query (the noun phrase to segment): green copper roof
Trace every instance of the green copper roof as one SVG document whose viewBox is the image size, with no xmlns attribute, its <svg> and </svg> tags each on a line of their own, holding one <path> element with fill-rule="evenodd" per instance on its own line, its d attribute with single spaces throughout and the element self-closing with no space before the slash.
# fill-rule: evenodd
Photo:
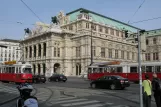
<svg viewBox="0 0 161 107">
<path fill-rule="evenodd" d="M 128 30 L 132 32 L 137 32 L 138 29 L 140 29 L 133 26 L 127 24 L 117 20 L 107 17 L 97 13 L 93 12 L 92 11 L 81 8 L 79 9 L 78 9 L 74 11 L 67 13 L 66 15 L 70 17 L 70 22 L 76 21 L 77 17 L 80 13 L 80 11 L 83 11 L 81 10 L 88 12 L 88 13 L 92 18 L 93 21 L 109 25 L 113 26 L 120 29 L 120 30 L 124 30 L 122 29 L 127 30 Z"/>
<path fill-rule="evenodd" d="M 161 27 L 160 29 L 156 29 L 147 31 L 145 33 L 146 36 L 156 36 L 161 35 Z"/>
</svg>

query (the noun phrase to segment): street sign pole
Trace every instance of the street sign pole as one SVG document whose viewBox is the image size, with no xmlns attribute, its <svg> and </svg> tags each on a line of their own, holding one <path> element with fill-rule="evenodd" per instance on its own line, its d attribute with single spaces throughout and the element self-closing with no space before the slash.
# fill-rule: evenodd
<svg viewBox="0 0 161 107">
<path fill-rule="evenodd" d="M 143 107 L 143 102 L 142 89 L 142 77 L 141 64 L 141 55 L 140 57 L 141 53 L 141 43 L 140 36 L 140 32 L 139 30 L 137 35 L 138 41 L 138 66 L 139 74 L 139 78 L 140 92 L 140 107 Z"/>
</svg>

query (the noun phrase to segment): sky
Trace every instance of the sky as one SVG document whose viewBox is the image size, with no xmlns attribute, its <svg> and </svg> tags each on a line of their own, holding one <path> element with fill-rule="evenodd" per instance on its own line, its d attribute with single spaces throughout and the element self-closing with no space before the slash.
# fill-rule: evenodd
<svg viewBox="0 0 161 107">
<path fill-rule="evenodd" d="M 50 23 L 51 21 L 51 17 L 56 15 L 62 10 L 66 13 L 70 12 L 79 8 L 84 8 L 95 12 L 112 18 L 126 23 L 130 20 L 131 23 L 134 22 L 142 20 L 149 19 L 157 17 L 161 17 L 161 8 L 160 3 L 161 5 L 161 0 L 145 0 L 144 4 L 141 7 L 135 15 L 136 16 L 132 17 L 133 15 L 140 5 L 144 0 L 23 0 L 36 14 L 42 21 L 46 23 Z M 24 35 L 24 29 L 27 28 L 34 28 L 33 24 L 40 21 L 21 1 L 22 0 L 0 0 L 0 39 L 8 38 L 9 39 L 23 39 Z M 161 28 L 161 18 L 160 19 L 148 21 L 145 22 L 132 24 L 134 26 L 143 29 L 148 30 L 157 29 Z M 22 24 L 18 23 L 16 22 L 21 22 Z"/>
</svg>

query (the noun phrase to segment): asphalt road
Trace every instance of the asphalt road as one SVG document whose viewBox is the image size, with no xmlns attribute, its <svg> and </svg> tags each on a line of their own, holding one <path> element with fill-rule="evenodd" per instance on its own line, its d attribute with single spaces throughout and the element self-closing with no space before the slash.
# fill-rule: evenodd
<svg viewBox="0 0 161 107">
<path fill-rule="evenodd" d="M 132 85 L 124 90 L 118 90 L 98 89 L 93 89 L 89 87 L 89 85 L 90 81 L 86 81 L 82 79 L 74 77 L 69 77 L 67 82 L 46 82 L 45 84 L 39 83 L 41 84 L 33 84 L 33 85 L 36 89 L 36 93 L 35 95 L 39 100 L 40 107 L 139 107 L 139 85 L 137 84 L 130 84 Z M 2 87 L 1 86 L 1 91 L 0 98 L 9 99 L 9 98 L 8 94 L 4 93 L 3 95 Z M 15 105 L 15 101 L 12 101 L 6 105 L 0 106 L 1 107 L 14 107 Z M 3 85 L 14 88 L 17 86 L 13 84 L 3 84 Z M 152 107 L 156 107 L 155 104 L 153 97 L 152 100 Z"/>
</svg>

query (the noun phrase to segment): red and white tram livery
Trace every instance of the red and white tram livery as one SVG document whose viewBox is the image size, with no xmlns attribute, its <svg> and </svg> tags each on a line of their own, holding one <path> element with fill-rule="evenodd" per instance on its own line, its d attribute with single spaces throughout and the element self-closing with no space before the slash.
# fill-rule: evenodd
<svg viewBox="0 0 161 107">
<path fill-rule="evenodd" d="M 2 64 L 0 64 L 0 81 L 5 82 L 10 82 L 21 83 L 28 82 L 32 83 L 32 65 L 30 64 L 25 63 L 27 64 L 17 63 L 15 62 L 17 61 L 8 61 L 10 62 L 5 62 Z"/>
<path fill-rule="evenodd" d="M 131 81 L 136 82 L 140 81 L 139 80 L 138 63 L 121 63 L 117 61 L 113 62 L 103 63 L 97 63 L 97 64 L 93 66 L 89 66 L 88 71 L 88 79 L 90 80 L 94 80 L 101 77 L 101 76 L 108 75 L 119 75 L 125 78 L 127 78 Z M 153 73 L 156 73 L 159 79 L 160 78 L 161 80 L 161 62 L 143 62 L 142 64 L 141 62 L 142 77 L 144 81 L 145 78 L 145 74 L 149 74 L 151 81 L 153 77 L 152 76 Z"/>
</svg>

